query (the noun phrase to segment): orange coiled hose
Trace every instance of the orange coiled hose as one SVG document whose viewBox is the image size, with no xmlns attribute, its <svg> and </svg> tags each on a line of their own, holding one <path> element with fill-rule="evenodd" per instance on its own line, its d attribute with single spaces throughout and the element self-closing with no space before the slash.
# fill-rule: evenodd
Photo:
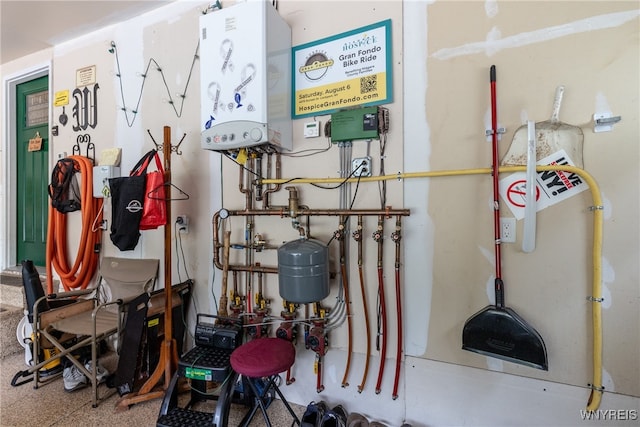
<svg viewBox="0 0 640 427">
<path fill-rule="evenodd" d="M 99 253 L 95 249 L 96 245 L 100 243 L 102 229 L 93 230 L 93 222 L 101 222 L 102 216 L 99 199 L 93 197 L 93 161 L 83 156 L 70 156 L 78 167 L 82 180 L 80 184 L 82 224 L 81 236 L 75 260 L 71 268 L 67 256 L 67 216 L 55 209 L 49 203 L 46 249 L 47 293 L 54 293 L 52 268 L 59 274 L 62 285 L 67 292 L 73 289 L 86 289 L 97 269 Z"/>
</svg>

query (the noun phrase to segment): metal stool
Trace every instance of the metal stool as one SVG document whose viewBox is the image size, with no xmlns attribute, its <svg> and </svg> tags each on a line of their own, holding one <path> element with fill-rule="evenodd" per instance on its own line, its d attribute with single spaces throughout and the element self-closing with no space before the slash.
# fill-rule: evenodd
<svg viewBox="0 0 640 427">
<path fill-rule="evenodd" d="M 241 426 L 248 426 L 258 409 L 261 410 L 267 426 L 272 426 L 267 413 L 267 407 L 264 400 L 272 389 L 276 392 L 294 419 L 293 424 L 300 425 L 300 421 L 283 395 L 278 386 L 279 373 L 286 371 L 293 365 L 295 358 L 295 348 L 291 342 L 278 338 L 259 338 L 248 342 L 235 349 L 231 355 L 230 362 L 233 369 L 236 373 L 245 377 L 250 388 L 254 395 L 254 402 L 250 411 L 243 420 Z M 267 382 L 260 393 L 256 385 L 256 381 L 264 378 Z"/>
</svg>

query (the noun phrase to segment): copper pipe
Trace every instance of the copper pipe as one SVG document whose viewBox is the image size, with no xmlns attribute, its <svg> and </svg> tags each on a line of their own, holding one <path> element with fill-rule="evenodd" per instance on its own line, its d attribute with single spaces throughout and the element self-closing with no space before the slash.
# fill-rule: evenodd
<svg viewBox="0 0 640 427">
<path fill-rule="evenodd" d="M 346 242 L 344 234 L 342 232 L 340 239 L 340 263 L 343 286 L 347 320 L 347 325 L 348 329 L 347 332 L 348 338 L 347 359 L 344 373 L 341 385 L 343 388 L 349 385 L 347 380 L 350 368 L 352 353 L 352 320 L 350 307 L 349 290 L 349 284 L 346 263 Z M 342 228 L 346 220 L 341 217 L 340 223 Z"/>
<path fill-rule="evenodd" d="M 246 309 L 248 313 L 252 313 L 252 285 L 254 268 L 253 261 L 253 253 L 251 246 L 253 239 L 253 216 L 248 216 L 244 219 L 246 223 L 245 228 L 245 265 L 249 266 L 249 269 L 245 271 L 245 282 L 246 290 L 245 295 L 247 299 Z"/>
<path fill-rule="evenodd" d="M 274 187 L 268 188 L 264 191 L 263 196 L 263 209 L 272 209 L 269 202 L 270 194 L 279 191 L 281 188 L 281 184 L 277 183 Z M 281 156 L 280 152 L 276 152 L 276 164 L 275 168 L 276 172 L 276 179 L 281 179 Z M 271 175 L 271 159 L 272 153 L 268 154 L 267 172 L 267 176 L 270 177 Z"/>
<path fill-rule="evenodd" d="M 245 178 L 244 180 L 245 168 L 243 165 L 239 165 L 239 191 L 243 194 L 245 194 L 245 205 L 246 209 L 250 209 L 252 206 L 252 192 L 250 188 L 245 188 L 244 184 Z"/>
<path fill-rule="evenodd" d="M 353 234 L 353 238 L 357 241 L 358 253 L 358 269 L 361 293 L 364 313 L 366 340 L 366 350 L 365 365 L 360 385 L 358 387 L 358 391 L 360 394 L 363 390 L 366 382 L 369 365 L 369 361 L 371 352 L 371 338 L 370 327 L 365 287 L 364 283 L 363 264 L 363 219 L 362 215 L 359 215 L 357 229 Z"/>
<path fill-rule="evenodd" d="M 263 184 L 260 182 L 255 183 L 256 194 L 255 198 L 257 202 L 263 200 Z M 263 158 L 261 154 L 257 156 L 255 164 L 256 166 L 256 172 L 255 172 L 257 176 L 262 176 L 262 164 Z"/>
<path fill-rule="evenodd" d="M 384 226 L 383 216 L 381 215 L 378 219 L 378 226 L 376 232 L 374 232 L 374 238 L 378 243 L 378 259 L 377 263 L 378 277 L 378 290 L 380 303 L 381 321 L 382 322 L 381 327 L 382 343 L 380 353 L 380 360 L 379 369 L 375 392 L 378 395 L 381 391 L 381 384 L 385 365 L 387 337 L 388 333 L 387 329 L 386 306 L 384 288 L 383 259 L 383 224 Z"/>
<path fill-rule="evenodd" d="M 235 300 L 238 295 L 239 295 L 238 284 L 238 273 L 237 271 L 233 271 L 233 297 L 234 301 L 232 301 L 232 304 L 237 305 L 237 303 Z"/>
<path fill-rule="evenodd" d="M 224 241 L 222 279 L 222 287 L 220 301 L 220 305 L 218 309 L 218 315 L 225 317 L 228 316 L 227 305 L 228 305 L 227 298 L 228 280 L 228 276 L 230 240 L 231 231 L 226 231 L 224 237 Z"/>
<path fill-rule="evenodd" d="M 395 401 L 398 397 L 398 388 L 403 342 L 403 330 L 402 307 L 400 273 L 400 251 L 401 229 L 401 217 L 397 215 L 396 222 L 396 229 L 391 238 L 395 243 L 395 277 L 396 299 L 397 327 L 397 344 L 396 359 L 394 383 L 393 387 L 392 398 Z"/>
<path fill-rule="evenodd" d="M 388 207 L 384 210 L 376 209 L 337 209 L 333 210 L 311 209 L 304 207 L 299 208 L 298 216 L 305 215 L 309 217 L 314 216 L 338 216 L 343 215 L 350 216 L 354 215 L 373 216 L 373 215 L 390 217 L 388 216 L 392 215 L 410 216 L 410 209 L 392 209 Z M 220 251 L 224 244 L 220 242 L 219 231 L 220 212 L 216 212 L 213 216 L 212 222 L 213 236 L 213 244 L 214 266 L 220 270 L 223 268 L 221 261 Z M 283 218 L 287 217 L 285 208 L 270 210 L 237 210 L 227 211 L 229 216 L 279 216 Z M 229 265 L 229 271 L 248 271 L 251 269 L 267 273 L 277 273 L 277 267 L 252 267 L 244 265 Z"/>
<path fill-rule="evenodd" d="M 322 360 L 323 356 L 319 354 L 316 354 L 316 361 L 317 379 L 317 383 L 316 385 L 317 389 L 317 393 L 321 393 L 324 389 L 325 388 L 323 384 L 322 377 Z"/>
</svg>

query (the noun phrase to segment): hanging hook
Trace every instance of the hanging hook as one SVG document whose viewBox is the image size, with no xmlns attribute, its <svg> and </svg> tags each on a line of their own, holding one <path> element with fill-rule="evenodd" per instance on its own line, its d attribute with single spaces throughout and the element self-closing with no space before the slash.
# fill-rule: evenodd
<svg viewBox="0 0 640 427">
<path fill-rule="evenodd" d="M 91 138 L 89 134 L 82 134 L 77 136 L 76 143 L 72 149 L 74 155 L 81 155 L 80 143 L 87 143 L 86 153 L 86 157 L 93 161 L 95 160 L 95 145 L 91 142 Z M 88 154 L 91 150 L 93 157 Z"/>
<path fill-rule="evenodd" d="M 172 152 L 174 152 L 178 155 L 182 155 L 182 151 L 179 148 L 183 141 L 186 136 L 186 133 L 184 133 L 181 139 L 177 145 L 173 146 L 170 147 Z M 163 151 L 163 144 L 158 144 L 151 133 L 149 129 L 147 131 L 156 148 L 157 151 Z"/>
<path fill-rule="evenodd" d="M 186 134 L 185 132 L 177 145 L 171 147 L 171 150 L 177 154 L 178 155 L 182 155 L 182 153 L 179 149 L 179 148 L 183 141 L 186 136 Z"/>
<path fill-rule="evenodd" d="M 162 144 L 158 144 L 154 138 L 150 131 L 150 129 L 147 130 L 147 131 L 151 139 L 155 146 L 157 151 L 162 151 L 163 149 Z"/>
</svg>

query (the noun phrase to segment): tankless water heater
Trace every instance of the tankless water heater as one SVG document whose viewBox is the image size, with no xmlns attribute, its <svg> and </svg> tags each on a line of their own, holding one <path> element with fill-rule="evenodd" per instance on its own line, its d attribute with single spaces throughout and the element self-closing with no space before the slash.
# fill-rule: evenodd
<svg viewBox="0 0 640 427">
<path fill-rule="evenodd" d="M 204 149 L 219 151 L 250 147 L 268 143 L 281 149 L 292 150 L 291 112 L 291 29 L 270 3 L 264 0 L 254 0 L 238 4 L 203 15 L 200 20 L 201 128 L 201 144 Z"/>
</svg>

